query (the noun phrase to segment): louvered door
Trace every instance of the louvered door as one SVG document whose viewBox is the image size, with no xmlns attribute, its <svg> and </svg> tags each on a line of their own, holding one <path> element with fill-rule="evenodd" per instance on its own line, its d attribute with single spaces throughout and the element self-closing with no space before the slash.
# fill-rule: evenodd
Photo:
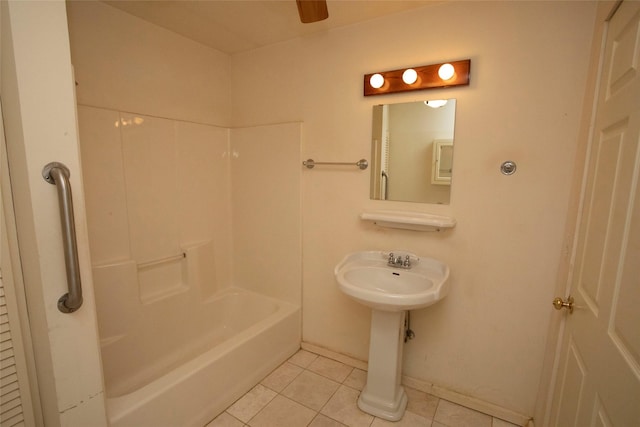
<svg viewBox="0 0 640 427">
<path fill-rule="evenodd" d="M 24 425 L 24 412 L 21 396 L 21 390 L 18 375 L 18 369 L 16 365 L 16 351 L 12 338 L 11 323 L 9 320 L 4 289 L 4 285 L 0 276 L 0 423 L 3 427 L 18 426 Z"/>
<path fill-rule="evenodd" d="M 36 426 L 31 396 L 22 336 L 20 324 L 13 271 L 11 264 L 11 253 L 9 247 L 9 236 L 7 232 L 7 224 L 13 224 L 13 211 L 6 212 L 13 205 L 8 183 L 9 179 L 1 104 L 0 105 L 0 242 L 0 427 L 27 426 Z M 15 227 L 13 230 L 15 238 Z"/>
</svg>

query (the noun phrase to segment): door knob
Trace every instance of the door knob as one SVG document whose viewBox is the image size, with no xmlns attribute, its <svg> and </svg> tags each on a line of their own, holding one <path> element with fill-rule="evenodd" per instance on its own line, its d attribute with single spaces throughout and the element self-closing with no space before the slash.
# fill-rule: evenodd
<svg viewBox="0 0 640 427">
<path fill-rule="evenodd" d="M 552 303 L 555 309 L 557 310 L 561 310 L 563 308 L 568 308 L 570 315 L 573 311 L 574 305 L 574 299 L 570 294 L 565 301 L 562 298 L 558 297 L 555 298 Z"/>
</svg>

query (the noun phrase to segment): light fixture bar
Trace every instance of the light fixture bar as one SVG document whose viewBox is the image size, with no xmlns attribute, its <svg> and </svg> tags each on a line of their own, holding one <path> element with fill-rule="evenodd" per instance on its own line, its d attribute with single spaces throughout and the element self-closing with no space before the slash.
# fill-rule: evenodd
<svg viewBox="0 0 640 427">
<path fill-rule="evenodd" d="M 364 96 L 403 92 L 407 91 L 431 89 L 465 85 L 469 85 L 470 77 L 470 59 L 415 67 L 409 67 L 402 69 L 382 72 L 378 72 L 364 75 Z M 413 83 L 405 83 L 406 77 L 405 72 L 409 69 L 415 70 L 417 77 Z M 379 87 L 372 86 L 371 81 L 371 77 L 375 74 L 382 76 L 383 80 L 383 84 Z M 446 80 L 438 74 L 448 77 L 440 72 L 441 67 L 445 72 L 449 65 L 453 67 L 453 75 Z"/>
</svg>

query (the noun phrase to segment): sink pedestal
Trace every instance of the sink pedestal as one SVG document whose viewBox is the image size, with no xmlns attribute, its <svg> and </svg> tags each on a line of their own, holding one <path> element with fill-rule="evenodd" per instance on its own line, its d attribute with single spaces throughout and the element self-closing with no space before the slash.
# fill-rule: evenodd
<svg viewBox="0 0 640 427">
<path fill-rule="evenodd" d="M 404 326 L 406 311 L 385 311 L 373 309 L 372 314 L 367 382 L 358 400 L 358 407 L 369 414 L 391 421 L 396 421 L 402 418 L 407 404 L 407 396 L 401 384 L 402 353 L 404 341 Z"/>
</svg>

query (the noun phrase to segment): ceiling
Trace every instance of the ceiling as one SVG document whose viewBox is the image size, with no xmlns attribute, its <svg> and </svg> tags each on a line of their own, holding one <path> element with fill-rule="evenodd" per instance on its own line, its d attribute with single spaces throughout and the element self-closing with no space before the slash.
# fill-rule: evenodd
<svg viewBox="0 0 640 427">
<path fill-rule="evenodd" d="M 331 29 L 373 19 L 427 5 L 439 3 L 439 0 L 327 0 L 329 18 L 323 21 L 309 24 L 300 23 L 295 0 L 140 0 L 136 1 L 124 0 L 102 0 L 106 3 L 133 15 L 225 53 L 232 54 Z"/>
</svg>

